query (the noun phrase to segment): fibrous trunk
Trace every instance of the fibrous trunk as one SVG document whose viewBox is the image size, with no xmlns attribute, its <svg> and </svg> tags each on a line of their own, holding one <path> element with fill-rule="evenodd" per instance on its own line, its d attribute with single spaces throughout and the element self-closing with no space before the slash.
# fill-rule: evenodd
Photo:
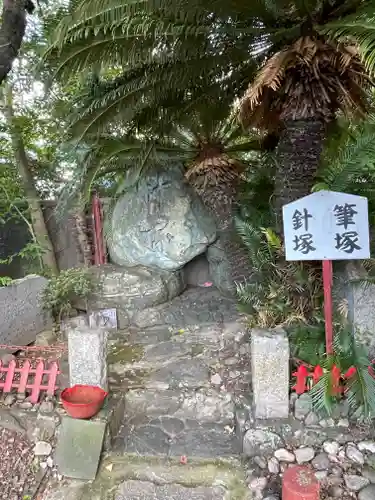
<svg viewBox="0 0 375 500">
<path fill-rule="evenodd" d="M 323 121 L 318 119 L 314 120 L 288 120 L 284 122 L 285 127 L 282 132 L 276 151 L 276 168 L 275 181 L 274 204 L 276 214 L 280 217 L 282 206 L 309 194 L 314 184 L 316 172 L 319 165 L 325 134 L 325 125 Z M 279 226 L 281 221 L 278 221 Z"/>
<path fill-rule="evenodd" d="M 242 283 L 250 277 L 251 272 L 249 262 L 248 253 L 241 240 L 235 232 L 233 214 L 236 204 L 239 175 L 231 181 L 225 180 L 221 182 L 219 178 L 215 184 L 205 185 L 201 178 L 189 179 L 193 186 L 202 199 L 204 203 L 214 216 L 217 224 L 219 236 L 218 241 L 213 244 L 207 252 L 210 258 L 210 250 L 215 259 L 222 259 L 225 261 L 221 264 L 224 274 L 228 273 L 227 279 L 221 279 L 224 287 L 221 291 L 227 293 L 235 293 L 235 283 Z"/>
</svg>

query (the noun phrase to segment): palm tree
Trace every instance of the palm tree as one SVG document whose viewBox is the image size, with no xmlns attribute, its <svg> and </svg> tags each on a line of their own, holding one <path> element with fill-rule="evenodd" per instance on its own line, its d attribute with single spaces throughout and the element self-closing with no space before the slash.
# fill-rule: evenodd
<svg viewBox="0 0 375 500">
<path fill-rule="evenodd" d="M 80 137 L 99 130 L 118 116 L 141 126 L 189 113 L 189 103 L 197 102 L 209 96 L 230 102 L 239 98 L 243 123 L 278 131 L 280 138 L 278 147 L 275 189 L 276 208 L 310 192 L 321 153 L 326 124 L 333 120 L 337 112 L 365 114 L 367 110 L 366 91 L 371 82 L 368 77 L 375 65 L 373 16 L 375 7 L 373 0 L 255 0 L 250 3 L 239 0 L 195 1 L 145 1 L 92 0 L 81 2 L 61 21 L 46 58 L 56 64 L 57 73 L 65 77 L 100 65 L 103 77 L 93 98 L 84 104 L 74 124 L 80 126 Z M 108 78 L 108 68 L 116 75 Z M 367 67 L 360 56 L 366 56 Z"/>
<path fill-rule="evenodd" d="M 244 134 L 237 121 L 230 116 L 225 117 L 226 110 L 222 107 L 207 106 L 201 109 L 193 111 L 177 124 L 170 124 L 164 135 L 158 137 L 156 133 L 151 131 L 147 139 L 143 136 L 137 137 L 132 133 L 118 137 L 113 134 L 103 134 L 91 137 L 92 141 L 81 161 L 72 181 L 64 189 L 60 203 L 65 206 L 74 204 L 76 199 L 85 193 L 88 200 L 92 184 L 115 173 L 117 188 L 117 196 L 121 195 L 124 185 L 129 186 L 129 176 L 136 180 L 151 166 L 169 163 L 172 169 L 179 165 L 184 164 L 186 178 L 200 196 L 207 207 L 215 217 L 219 231 L 220 248 L 225 255 L 233 281 L 240 281 L 248 277 L 250 272 L 247 255 L 241 243 L 232 237 L 233 221 L 233 207 L 236 200 L 237 188 L 241 177 L 247 166 L 246 162 L 256 158 L 263 146 L 263 142 L 259 134 L 254 132 L 251 138 Z"/>
</svg>

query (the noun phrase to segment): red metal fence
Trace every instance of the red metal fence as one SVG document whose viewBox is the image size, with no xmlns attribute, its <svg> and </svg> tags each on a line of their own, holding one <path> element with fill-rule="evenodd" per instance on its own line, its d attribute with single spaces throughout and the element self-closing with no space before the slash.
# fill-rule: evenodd
<svg viewBox="0 0 375 500">
<path fill-rule="evenodd" d="M 106 246 L 104 240 L 103 217 L 103 211 L 101 202 L 98 196 L 95 194 L 93 198 L 92 206 L 93 228 L 93 233 L 94 257 L 94 264 L 98 265 L 107 264 L 107 259 Z"/>
<path fill-rule="evenodd" d="M 24 393 L 28 390 L 31 390 L 29 401 L 34 404 L 38 402 L 41 391 L 46 391 L 47 395 L 53 396 L 57 387 L 56 385 L 57 377 L 60 373 L 57 362 L 52 362 L 48 365 L 43 361 L 39 361 L 34 369 L 32 366 L 30 360 L 23 361 L 21 367 L 15 360 L 11 360 L 8 366 L 3 366 L 0 360 L 0 387 L 4 393 L 9 393 L 13 389 L 17 389 L 17 393 Z"/>
</svg>

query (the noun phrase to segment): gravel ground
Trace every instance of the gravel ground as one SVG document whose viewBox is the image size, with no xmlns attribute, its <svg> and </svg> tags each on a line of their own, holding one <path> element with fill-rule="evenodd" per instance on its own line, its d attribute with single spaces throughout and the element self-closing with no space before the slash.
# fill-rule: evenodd
<svg viewBox="0 0 375 500">
<path fill-rule="evenodd" d="M 34 457 L 32 445 L 25 438 L 18 434 L 5 429 L 0 429 L 0 500 L 29 500 L 28 492 L 34 490 L 37 482 L 33 465 L 33 459 Z"/>
</svg>

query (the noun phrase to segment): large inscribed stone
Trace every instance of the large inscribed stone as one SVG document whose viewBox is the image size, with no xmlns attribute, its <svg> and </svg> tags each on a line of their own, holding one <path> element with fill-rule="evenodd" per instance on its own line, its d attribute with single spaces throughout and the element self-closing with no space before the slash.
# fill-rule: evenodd
<svg viewBox="0 0 375 500">
<path fill-rule="evenodd" d="M 179 269 L 191 260 L 205 251 L 208 245 L 216 240 L 216 227 L 215 222 L 194 190 L 185 182 L 182 169 L 175 167 L 168 167 L 168 169 L 156 169 L 152 170 L 134 186 L 128 189 L 117 202 L 109 222 L 108 245 L 112 262 L 121 266 L 143 266 L 171 271 Z"/>
</svg>

